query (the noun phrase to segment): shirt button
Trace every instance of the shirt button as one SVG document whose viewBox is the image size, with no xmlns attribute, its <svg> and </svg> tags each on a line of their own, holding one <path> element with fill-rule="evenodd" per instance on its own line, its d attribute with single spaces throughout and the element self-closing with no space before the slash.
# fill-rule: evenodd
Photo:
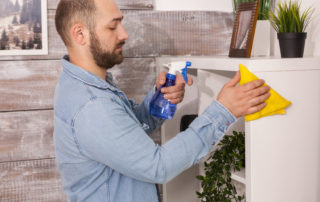
<svg viewBox="0 0 320 202">
<path fill-rule="evenodd" d="M 229 126 L 230 124 L 229 120 L 228 122 L 227 120 L 226 125 Z"/>
</svg>

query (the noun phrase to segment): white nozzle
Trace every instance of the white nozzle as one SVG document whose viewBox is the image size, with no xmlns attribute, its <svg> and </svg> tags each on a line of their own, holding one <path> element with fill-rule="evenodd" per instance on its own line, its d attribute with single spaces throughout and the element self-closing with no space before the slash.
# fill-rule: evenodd
<svg viewBox="0 0 320 202">
<path fill-rule="evenodd" d="M 179 61 L 177 62 L 172 62 L 168 64 L 164 64 L 164 66 L 166 66 L 169 70 L 169 72 L 167 73 L 171 74 L 176 75 L 176 72 L 180 72 L 181 74 L 183 68 L 184 69 L 187 65 L 185 64 L 188 64 L 184 61 Z"/>
</svg>

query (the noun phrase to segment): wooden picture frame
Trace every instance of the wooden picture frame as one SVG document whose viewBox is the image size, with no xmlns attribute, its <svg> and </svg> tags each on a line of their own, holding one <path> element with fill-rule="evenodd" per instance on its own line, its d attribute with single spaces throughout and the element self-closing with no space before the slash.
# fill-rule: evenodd
<svg viewBox="0 0 320 202">
<path fill-rule="evenodd" d="M 237 7 L 237 9 L 235 19 L 229 53 L 229 57 L 239 57 L 250 58 L 254 36 L 257 19 L 258 17 L 260 1 L 255 1 L 253 2 L 239 3 Z"/>
</svg>

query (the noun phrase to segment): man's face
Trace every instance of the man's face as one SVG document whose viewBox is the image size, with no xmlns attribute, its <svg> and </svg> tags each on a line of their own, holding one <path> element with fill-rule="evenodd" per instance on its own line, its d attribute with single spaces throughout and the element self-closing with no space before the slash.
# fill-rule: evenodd
<svg viewBox="0 0 320 202">
<path fill-rule="evenodd" d="M 114 65 L 122 63 L 123 59 L 122 51 L 121 47 L 126 43 L 124 41 L 117 43 L 113 49 L 114 50 L 105 50 L 107 49 L 103 47 L 103 45 L 94 32 L 90 32 L 90 51 L 96 64 L 100 67 L 106 69 L 108 69 L 114 66 Z"/>
<path fill-rule="evenodd" d="M 95 30 L 90 30 L 90 51 L 96 64 L 100 67 L 106 69 L 110 68 L 116 64 L 120 64 L 123 60 L 122 50 L 122 46 L 125 44 L 125 40 L 128 39 L 128 35 L 123 27 L 121 23 L 123 18 L 122 14 L 116 5 L 112 0 L 95 0 L 97 10 L 96 21 L 96 25 Z"/>
</svg>

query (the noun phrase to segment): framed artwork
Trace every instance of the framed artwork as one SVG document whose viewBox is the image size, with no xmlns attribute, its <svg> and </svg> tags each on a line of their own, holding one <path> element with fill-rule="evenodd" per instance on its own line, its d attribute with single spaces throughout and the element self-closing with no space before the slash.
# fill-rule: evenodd
<svg viewBox="0 0 320 202">
<path fill-rule="evenodd" d="M 229 53 L 229 57 L 241 57 L 250 58 L 254 36 L 257 19 L 259 11 L 259 1 L 255 1 L 253 2 L 239 3 L 237 7 L 232 37 Z"/>
<path fill-rule="evenodd" d="M 48 54 L 48 39 L 47 16 L 47 0 L 1 0 L 0 9 L 0 55 L 43 55 Z"/>
</svg>

